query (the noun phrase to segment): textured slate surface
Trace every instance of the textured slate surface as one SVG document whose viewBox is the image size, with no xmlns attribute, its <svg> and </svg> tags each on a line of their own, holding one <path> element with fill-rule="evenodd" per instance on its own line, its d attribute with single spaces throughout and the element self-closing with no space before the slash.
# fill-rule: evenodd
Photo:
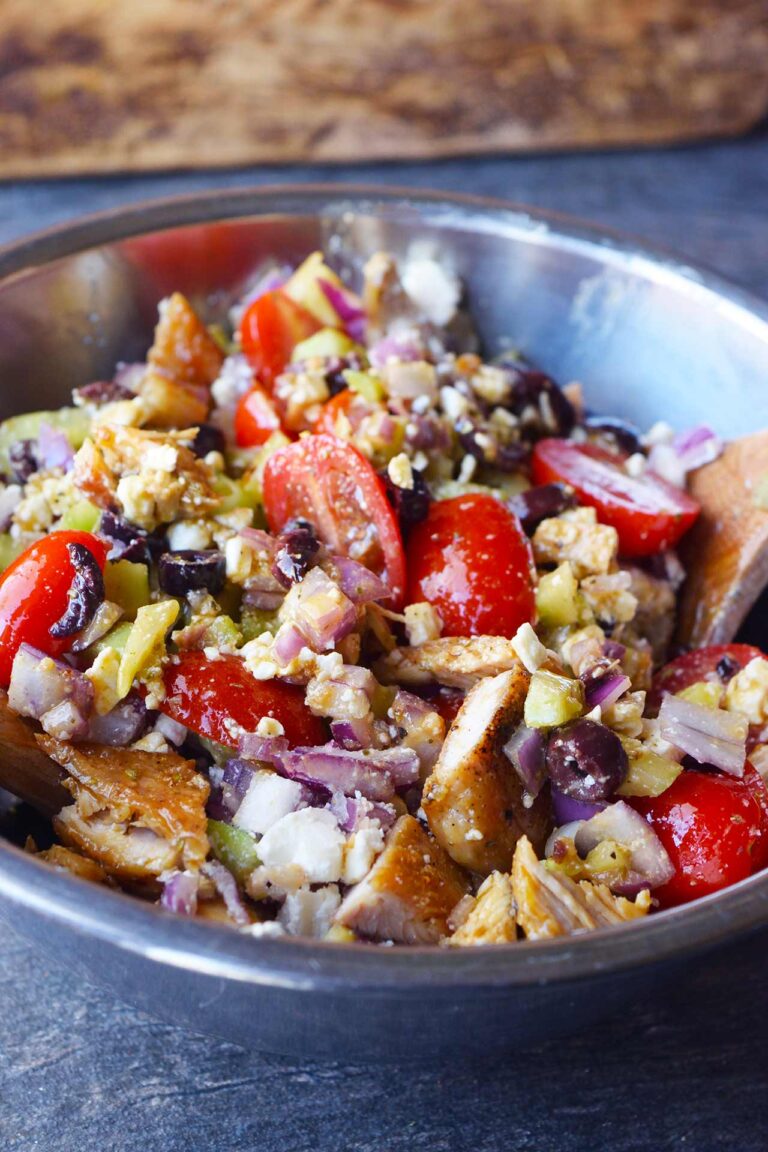
<svg viewBox="0 0 768 1152">
<path fill-rule="evenodd" d="M 768 931 L 702 961 L 661 998 L 624 1018 L 492 1067 L 465 1066 L 458 1037 L 456 1059 L 449 1067 L 386 1069 L 311 1065 L 261 1057 L 156 1022 L 120 1003 L 112 994 L 79 985 L 65 968 L 40 957 L 11 933 L 0 928 L 0 1150 L 152 1152 L 305 1152 L 503 1152 L 662 1152 L 667 1149 L 763 1151 L 768 1145 L 768 983 L 765 978 Z M 587 217 L 667 244 L 768 296 L 768 139 L 759 136 L 739 143 L 663 153 L 592 155 L 333 169 L 284 170 L 28 184 L 0 187 L 0 242 L 81 213 L 151 196 L 205 187 L 316 179 L 367 180 L 496 194 Z"/>
</svg>

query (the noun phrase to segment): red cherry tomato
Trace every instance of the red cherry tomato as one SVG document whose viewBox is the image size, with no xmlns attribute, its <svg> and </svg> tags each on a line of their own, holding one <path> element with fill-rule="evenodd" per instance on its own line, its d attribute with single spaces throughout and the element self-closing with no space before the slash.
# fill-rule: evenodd
<svg viewBox="0 0 768 1152">
<path fill-rule="evenodd" d="M 268 440 L 272 433 L 281 429 L 280 419 L 271 400 L 263 388 L 258 385 L 241 397 L 236 408 L 234 423 L 236 442 L 241 447 L 261 446 Z"/>
<path fill-rule="evenodd" d="M 340 416 L 348 416 L 350 407 L 356 394 L 352 390 L 347 388 L 340 392 L 324 403 L 312 431 L 319 434 L 337 435 L 337 422 Z"/>
<path fill-rule="evenodd" d="M 290 361 L 295 346 L 319 330 L 323 326 L 314 316 L 282 292 L 278 290 L 265 293 L 250 304 L 243 315 L 240 326 L 241 346 L 260 380 L 269 390 Z"/>
<path fill-rule="evenodd" d="M 443 619 L 443 634 L 457 636 L 489 634 L 513 637 L 520 625 L 533 619 L 535 607 L 530 546 L 517 517 L 495 498 L 484 494 L 472 494 L 433 503 L 426 519 L 412 528 L 408 543 L 407 560 L 409 576 L 407 602 L 430 601 Z"/>
<path fill-rule="evenodd" d="M 744 777 L 740 779 L 699 771 L 684 771 L 664 793 L 653 799 L 632 799 L 631 804 L 651 823 L 677 871 L 671 880 L 653 893 L 664 908 L 679 905 L 725 888 L 768 866 L 768 794 L 764 783 L 753 767 L 747 763 Z"/>
<path fill-rule="evenodd" d="M 671 485 L 651 472 L 646 472 L 642 478 L 633 478 L 623 470 L 623 458 L 597 446 L 556 439 L 544 439 L 535 446 L 532 461 L 532 474 L 535 485 L 557 482 L 565 483 L 574 489 L 580 503 L 596 508 L 600 522 L 614 527 L 618 531 L 620 553 L 627 558 L 650 555 L 674 546 L 695 521 L 699 512 L 699 505 L 683 491 Z"/>
<path fill-rule="evenodd" d="M 291 746 L 317 745 L 326 742 L 327 734 L 324 723 L 311 713 L 305 703 L 303 690 L 278 680 L 258 681 L 247 670 L 242 659 L 232 655 L 224 655 L 211 662 L 201 651 L 183 653 L 178 662 L 167 666 L 164 675 L 167 700 L 160 706 L 163 713 L 197 733 L 231 748 L 236 744 L 229 726 L 232 722 L 253 733 L 263 717 L 272 717 L 281 723 Z"/>
<path fill-rule="evenodd" d="M 49 630 L 63 615 L 69 603 L 68 595 L 75 573 L 67 548 L 67 544 L 80 544 L 89 549 L 103 571 L 108 549 L 102 540 L 90 533 L 79 531 L 56 531 L 27 548 L 0 577 L 0 686 L 8 687 L 14 658 L 21 643 L 27 643 L 54 657 L 68 650 L 74 637 L 52 637 Z"/>
<path fill-rule="evenodd" d="M 737 672 L 744 668 L 752 659 L 761 657 L 763 653 L 751 644 L 731 644 L 709 646 L 686 653 L 669 662 L 655 675 L 647 703 L 649 713 L 655 714 L 660 706 L 663 696 L 667 694 L 676 694 L 696 683 L 709 680 L 719 680 L 724 684 Z M 725 675 L 721 677 L 717 670 L 721 662 Z"/>
<path fill-rule="evenodd" d="M 381 576 L 390 588 L 393 605 L 402 605 L 405 582 L 405 562 L 402 541 L 396 517 L 386 497 L 383 485 L 370 463 L 351 445 L 330 435 L 310 435 L 272 455 L 265 466 L 263 480 L 263 501 L 270 530 L 276 534 L 290 518 L 303 517 L 314 525 L 320 538 L 333 552 L 351 557 Z"/>
</svg>

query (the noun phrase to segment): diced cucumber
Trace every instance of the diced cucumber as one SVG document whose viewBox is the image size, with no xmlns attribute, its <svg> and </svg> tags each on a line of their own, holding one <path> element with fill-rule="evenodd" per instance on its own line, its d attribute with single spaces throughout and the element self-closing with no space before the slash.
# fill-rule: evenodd
<svg viewBox="0 0 768 1152">
<path fill-rule="evenodd" d="M 557 627 L 574 624 L 579 620 L 578 585 L 569 562 L 564 562 L 554 571 L 540 577 L 536 591 L 536 606 L 540 622 L 546 627 Z"/>
<path fill-rule="evenodd" d="M 207 827 L 208 837 L 214 856 L 229 869 L 239 883 L 243 884 L 248 877 L 260 864 L 256 841 L 250 833 L 220 821 L 209 820 Z"/>
<path fill-rule="evenodd" d="M 581 716 L 584 708 L 584 687 L 580 681 L 540 669 L 532 675 L 530 684 L 524 707 L 524 720 L 527 727 L 546 728 L 562 725 Z"/>
<path fill-rule="evenodd" d="M 101 510 L 89 501 L 85 499 L 81 499 L 69 506 L 62 515 L 59 527 L 68 530 L 92 532 L 97 528 L 101 514 Z"/>
<path fill-rule="evenodd" d="M 350 389 L 358 394 L 371 403 L 379 403 L 384 399 L 385 393 L 384 387 L 380 380 L 372 374 L 351 369 L 346 369 L 342 374 L 345 381 Z"/>
<path fill-rule="evenodd" d="M 41 424 L 45 423 L 65 433 L 74 449 L 80 448 L 90 430 L 90 418 L 83 408 L 65 407 L 57 410 L 28 412 L 11 417 L 0 424 L 0 471 L 8 473 L 10 469 L 8 450 L 12 444 L 19 440 L 34 439 L 38 437 Z"/>
<path fill-rule="evenodd" d="M 147 565 L 126 560 L 107 562 L 104 571 L 105 594 L 107 599 L 119 605 L 128 619 L 134 620 L 139 609 L 150 602 L 149 573 Z"/>
<path fill-rule="evenodd" d="M 629 766 L 627 774 L 617 793 L 623 796 L 656 797 L 666 791 L 677 778 L 683 770 L 681 765 L 654 752 L 634 740 L 624 740 L 623 744 L 627 753 Z"/>
<path fill-rule="evenodd" d="M 276 613 L 245 606 L 241 611 L 240 622 L 240 630 L 245 643 L 267 631 L 275 634 L 280 625 Z"/>
<path fill-rule="evenodd" d="M 0 536 L 0 571 L 4 571 L 20 555 L 23 550 L 23 545 L 8 533 L 2 533 Z"/>
<path fill-rule="evenodd" d="M 217 514 L 223 514 L 243 508 L 255 508 L 258 502 L 257 496 L 253 486 L 248 484 L 244 479 L 233 479 L 220 472 L 213 481 L 213 488 L 220 500 L 217 510 Z"/>
<path fill-rule="evenodd" d="M 94 642 L 85 650 L 84 656 L 91 664 L 103 649 L 113 648 L 120 653 L 124 651 L 127 640 L 133 627 L 132 622 L 121 622 L 115 626 L 103 636 Z"/>
<path fill-rule="evenodd" d="M 232 619 L 226 615 L 219 615 L 213 620 L 206 630 L 205 637 L 205 645 L 222 649 L 238 647 L 242 640 L 242 634 Z"/>
<path fill-rule="evenodd" d="M 694 683 L 676 694 L 679 698 L 711 709 L 719 709 L 724 695 L 723 685 L 715 681 L 702 681 Z"/>
</svg>

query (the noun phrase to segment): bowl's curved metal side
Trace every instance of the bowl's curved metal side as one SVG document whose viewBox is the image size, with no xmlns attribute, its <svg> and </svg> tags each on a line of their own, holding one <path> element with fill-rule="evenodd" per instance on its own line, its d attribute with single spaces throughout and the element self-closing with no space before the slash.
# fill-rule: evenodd
<svg viewBox="0 0 768 1152">
<path fill-rule="evenodd" d="M 0 414 L 61 405 L 72 386 L 111 375 L 115 362 L 143 356 L 149 344 L 159 299 L 174 289 L 187 293 L 212 319 L 222 316 L 266 259 L 297 260 L 319 246 L 354 273 L 369 254 L 382 246 L 403 254 L 414 244 L 435 249 L 464 279 L 487 349 L 520 346 L 559 380 L 586 380 L 589 405 L 648 425 L 659 418 L 678 424 L 712 421 L 725 435 L 740 435 L 768 423 L 768 309 L 717 278 L 578 224 L 480 200 L 343 187 L 264 190 L 209 194 L 122 210 L 55 230 L 0 251 Z M 630 996 L 640 996 L 686 958 L 768 920 L 768 875 L 754 878 L 718 896 L 634 927 L 560 942 L 463 951 L 395 950 L 251 939 L 213 925 L 182 922 L 121 895 L 86 885 L 53 871 L 0 840 L 0 913 L 31 938 L 159 1014 L 270 1051 L 319 1056 L 419 1058 L 452 1054 L 458 1041 L 464 1055 L 489 1054 L 576 1028 Z"/>
</svg>

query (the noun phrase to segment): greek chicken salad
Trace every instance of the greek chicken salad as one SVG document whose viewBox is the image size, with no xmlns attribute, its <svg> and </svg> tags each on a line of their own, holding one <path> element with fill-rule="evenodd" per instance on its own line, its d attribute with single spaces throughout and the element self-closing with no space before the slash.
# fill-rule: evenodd
<svg viewBox="0 0 768 1152">
<path fill-rule="evenodd" d="M 700 512 L 685 477 L 717 458 L 722 446 L 710 428 L 638 430 L 617 419 L 592 415 L 579 383 L 559 385 L 515 350 L 484 359 L 458 279 L 432 254 L 417 251 L 399 262 L 384 251 L 372 255 L 351 287 L 315 252 L 298 267 L 268 266 L 220 328 L 178 292 L 161 302 L 154 340 L 143 363 L 120 363 L 111 379 L 83 383 L 66 408 L 11 417 L 0 426 L 0 686 L 47 756 L 60 766 L 70 800 L 27 848 L 57 868 L 156 903 L 172 914 L 223 921 L 251 935 L 312 937 L 337 942 L 460 947 L 561 937 L 631 921 L 723 889 L 768 865 L 768 658 L 743 643 L 682 652 L 674 648 L 677 594 L 686 576 L 675 549 Z"/>
</svg>

